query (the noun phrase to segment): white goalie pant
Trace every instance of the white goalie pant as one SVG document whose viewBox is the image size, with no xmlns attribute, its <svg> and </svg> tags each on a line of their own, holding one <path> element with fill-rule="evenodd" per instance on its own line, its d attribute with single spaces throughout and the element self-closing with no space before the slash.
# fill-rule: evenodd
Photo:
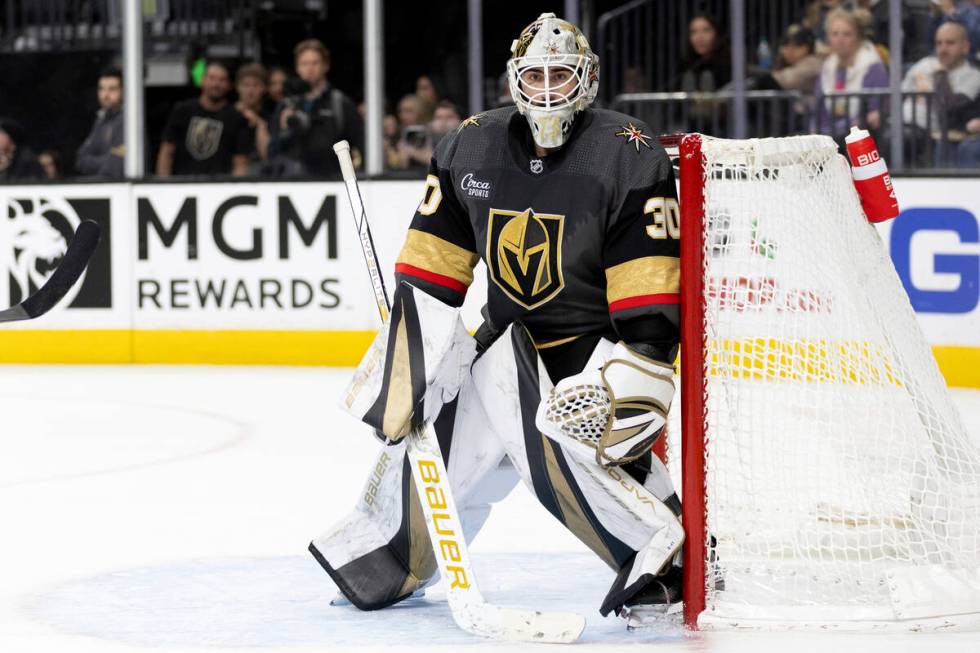
<svg viewBox="0 0 980 653">
<path fill-rule="evenodd" d="M 592 452 L 572 452 L 540 434 L 535 425 L 535 414 L 542 395 L 550 390 L 551 383 L 526 330 L 519 325 L 509 327 L 475 363 L 471 374 L 455 401 L 447 405 L 434 423 L 468 542 L 472 540 L 487 519 L 492 504 L 506 496 L 520 478 L 544 507 L 619 574 L 602 607 L 603 615 L 620 605 L 670 562 L 683 540 L 683 531 L 675 513 L 680 508 L 664 465 L 654 456 L 643 485 L 622 469 L 597 466 Z M 361 609 L 379 609 L 403 599 L 435 578 L 436 565 L 405 453 L 404 443 L 382 449 L 356 508 L 343 520 L 311 543 L 310 550 L 348 599 Z"/>
</svg>

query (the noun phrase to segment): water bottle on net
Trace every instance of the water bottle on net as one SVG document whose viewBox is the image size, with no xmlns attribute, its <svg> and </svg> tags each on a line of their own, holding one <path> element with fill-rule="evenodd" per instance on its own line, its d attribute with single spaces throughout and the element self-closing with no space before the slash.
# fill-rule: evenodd
<svg viewBox="0 0 980 653">
<path fill-rule="evenodd" d="M 894 218 L 899 214 L 899 208 L 891 177 L 874 141 L 869 131 L 853 126 L 845 141 L 851 165 L 853 180 L 867 219 L 872 223 L 881 222 Z"/>
</svg>

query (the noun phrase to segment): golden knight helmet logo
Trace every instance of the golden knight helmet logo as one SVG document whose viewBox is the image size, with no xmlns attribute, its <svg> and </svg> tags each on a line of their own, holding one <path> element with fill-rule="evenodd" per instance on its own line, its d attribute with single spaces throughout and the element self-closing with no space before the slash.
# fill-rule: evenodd
<svg viewBox="0 0 980 653">
<path fill-rule="evenodd" d="M 486 258 L 490 265 L 491 278 L 512 300 L 530 310 L 552 299 L 563 287 L 561 264 L 561 241 L 564 215 L 535 214 L 531 208 L 521 212 L 491 209 L 489 223 Z"/>
</svg>

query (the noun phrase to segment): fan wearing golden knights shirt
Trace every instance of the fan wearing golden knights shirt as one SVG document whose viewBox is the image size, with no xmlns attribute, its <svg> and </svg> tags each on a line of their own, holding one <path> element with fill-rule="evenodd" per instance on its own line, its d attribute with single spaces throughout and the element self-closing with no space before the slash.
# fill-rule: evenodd
<svg viewBox="0 0 980 653">
<path fill-rule="evenodd" d="M 486 264 L 489 290 L 477 339 L 480 354 L 455 398 L 443 406 L 434 422 L 468 539 L 480 529 L 492 505 L 521 479 L 548 510 L 618 574 L 599 611 L 627 616 L 632 627 L 643 627 L 681 598 L 678 558 L 684 536 L 676 517 L 680 508 L 664 466 L 649 450 L 661 432 L 673 393 L 672 366 L 678 342 L 679 265 L 678 208 L 673 170 L 666 154 L 647 126 L 621 113 L 590 108 L 598 83 L 598 61 L 579 29 L 551 14 L 543 14 L 514 41 L 508 71 L 516 106 L 475 114 L 442 140 L 432 160 L 421 201 L 396 264 L 397 288 L 391 320 L 411 336 L 419 296 L 449 308 L 462 305 L 479 259 Z M 384 433 L 389 443 L 377 461 L 365 500 L 347 520 L 311 543 L 311 551 L 348 599 L 363 609 L 385 607 L 418 591 L 432 578 L 435 563 L 411 484 L 401 437 L 408 428 L 389 422 L 398 367 L 395 336 L 390 334 L 383 393 L 362 418 Z M 610 399 L 600 427 L 562 429 L 561 408 L 576 405 L 582 386 L 599 387 Z"/>
</svg>

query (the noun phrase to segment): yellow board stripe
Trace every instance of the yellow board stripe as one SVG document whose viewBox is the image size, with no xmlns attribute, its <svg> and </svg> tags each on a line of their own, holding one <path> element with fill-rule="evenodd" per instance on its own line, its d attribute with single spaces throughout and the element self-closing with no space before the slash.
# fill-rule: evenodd
<svg viewBox="0 0 980 653">
<path fill-rule="evenodd" d="M 679 258 L 664 256 L 646 256 L 613 266 L 605 270 L 607 282 L 607 301 L 610 305 L 625 298 L 649 295 L 668 294 L 678 293 L 680 288 Z"/>
<path fill-rule="evenodd" d="M 958 387 L 980 388 L 980 348 L 959 346 L 933 345 L 932 351 L 940 370 L 949 386 Z"/>
<path fill-rule="evenodd" d="M 376 335 L 376 331 L 343 331 L 187 330 L 145 331 L 111 330 L 16 331 L 9 330 L 0 333 L 0 363 L 115 364 L 119 363 L 174 364 L 356 366 Z"/>
<path fill-rule="evenodd" d="M 101 364 L 141 363 L 154 364 L 207 364 L 356 366 L 376 335 L 376 331 L 306 331 L 186 330 L 164 331 L 98 330 L 3 330 L 0 334 L 0 363 Z M 936 345 L 931 349 L 949 386 L 980 388 L 980 347 Z M 785 342 L 777 351 L 787 352 Z M 739 353 L 749 354 L 743 344 Z"/>
<path fill-rule="evenodd" d="M 0 363 L 10 364 L 33 363 L 68 364 L 87 364 L 94 363 L 105 364 L 128 363 L 132 362 L 132 330 L 3 330 L 0 334 Z"/>
</svg>

